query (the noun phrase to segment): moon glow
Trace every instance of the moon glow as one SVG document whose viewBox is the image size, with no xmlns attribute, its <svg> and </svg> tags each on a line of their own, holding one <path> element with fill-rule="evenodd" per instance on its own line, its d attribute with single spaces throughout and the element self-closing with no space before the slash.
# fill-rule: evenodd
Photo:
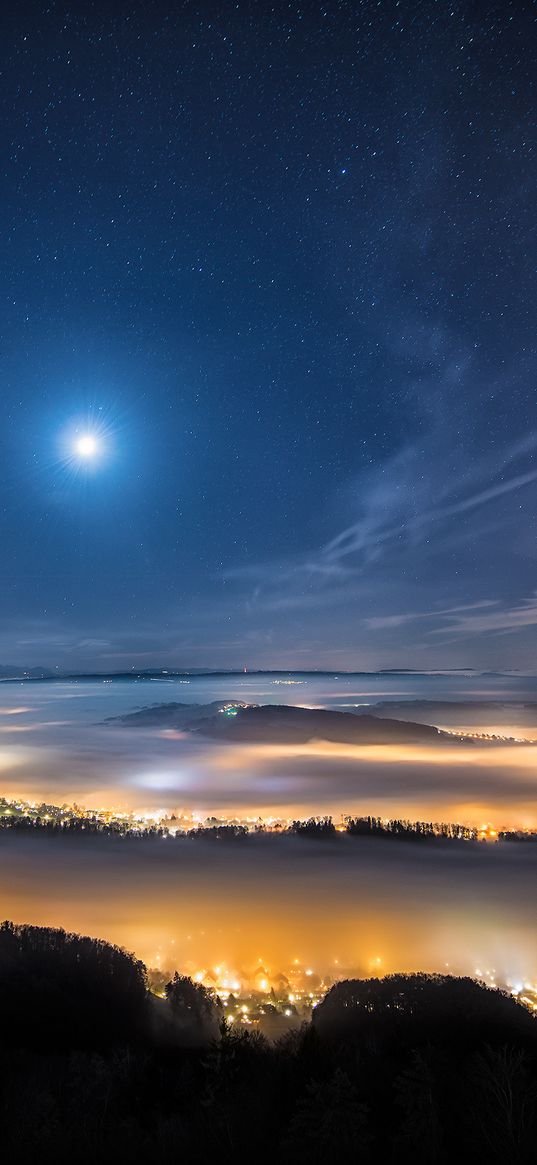
<svg viewBox="0 0 537 1165">
<path fill-rule="evenodd" d="M 94 435 L 90 434 L 84 434 L 77 439 L 75 443 L 75 451 L 81 458 L 89 459 L 93 458 L 98 452 L 98 442 Z"/>
</svg>

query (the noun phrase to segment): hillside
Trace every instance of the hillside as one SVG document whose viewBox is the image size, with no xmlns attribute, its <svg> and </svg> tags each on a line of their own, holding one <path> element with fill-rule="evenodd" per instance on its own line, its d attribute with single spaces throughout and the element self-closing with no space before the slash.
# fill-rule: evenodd
<svg viewBox="0 0 537 1165">
<path fill-rule="evenodd" d="M 286 705 L 248 705 L 231 702 L 200 705 L 174 703 L 155 705 L 108 721 L 136 727 L 155 727 L 179 729 L 214 739 L 245 742 L 306 743 L 314 738 L 336 743 L 355 744 L 409 743 L 415 742 L 432 743 L 449 740 L 435 727 L 415 722 L 321 709 L 312 709 Z"/>
</svg>

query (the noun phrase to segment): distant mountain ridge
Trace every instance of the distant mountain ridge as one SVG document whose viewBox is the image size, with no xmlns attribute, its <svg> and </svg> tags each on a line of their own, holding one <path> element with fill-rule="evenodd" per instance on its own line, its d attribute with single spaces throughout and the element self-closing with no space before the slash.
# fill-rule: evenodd
<svg viewBox="0 0 537 1165">
<path fill-rule="evenodd" d="M 50 669 L 40 667 L 26 668 L 22 668 L 15 665 L 0 665 L 0 679 L 14 680 L 25 679 L 53 679 L 58 673 Z"/>
<path fill-rule="evenodd" d="M 123 680 L 168 679 L 238 676 L 283 676 L 287 677 L 300 676 L 323 677 L 385 677 L 406 676 L 417 678 L 421 676 L 441 676 L 499 678 L 503 677 L 524 679 L 537 678 L 533 673 L 524 673 L 507 669 L 502 672 L 488 672 L 470 667 L 417 669 L 409 668 L 388 668 L 350 670 L 343 668 L 294 669 L 258 668 L 200 668 L 196 667 L 182 668 L 173 667 L 135 668 L 124 670 L 74 670 L 43 666 L 29 666 L 0 664 L 0 679 L 27 680 L 42 680 L 55 679 L 79 681 Z"/>
</svg>

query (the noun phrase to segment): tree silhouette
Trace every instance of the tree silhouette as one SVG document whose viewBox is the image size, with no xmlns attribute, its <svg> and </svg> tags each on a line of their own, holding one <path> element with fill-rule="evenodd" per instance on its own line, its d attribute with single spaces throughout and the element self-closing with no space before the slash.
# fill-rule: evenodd
<svg viewBox="0 0 537 1165">
<path fill-rule="evenodd" d="M 412 1051 L 410 1065 L 395 1079 L 394 1086 L 397 1102 L 403 1113 L 403 1118 L 397 1139 L 398 1153 L 408 1148 L 412 1161 L 425 1163 L 432 1165 L 439 1160 L 442 1138 L 434 1064 L 434 1054 L 431 1047 Z"/>
<path fill-rule="evenodd" d="M 355 1165 L 368 1160 L 370 1139 L 367 1129 L 367 1108 L 359 1099 L 357 1091 L 345 1073 L 339 1067 L 328 1080 L 322 1082 L 312 1081 L 307 1086 L 305 1095 L 300 1102 L 290 1124 L 282 1146 L 284 1161 L 312 1165 Z"/>
<path fill-rule="evenodd" d="M 195 1046 L 217 1038 L 223 1009 L 219 1000 L 214 999 L 202 984 L 196 983 L 191 979 L 176 972 L 173 979 L 165 986 L 166 997 L 179 1034 L 183 1043 Z"/>
<path fill-rule="evenodd" d="M 144 964 L 114 945 L 56 929 L 17 925 L 5 921 L 0 927 L 0 997 L 9 1003 L 2 1013 L 2 1039 L 9 1043 L 17 1042 L 24 1046 L 106 1047 L 117 1042 L 141 1038 L 146 1020 L 146 980 Z"/>
<path fill-rule="evenodd" d="M 482 1052 L 476 1054 L 470 1077 L 471 1087 L 469 1108 L 472 1116 L 475 1150 L 492 1162 L 508 1162 L 514 1165 L 525 1165 L 535 1161 L 535 1144 L 537 1132 L 537 1083 L 531 1075 L 529 1058 L 525 1050 L 504 1046 L 499 1048 L 486 1047 Z"/>
<path fill-rule="evenodd" d="M 474 1046 L 482 1040 L 496 1045 L 508 1041 L 515 1031 L 520 1041 L 534 1044 L 536 1036 L 535 1023 L 528 1011 L 503 992 L 478 984 L 471 978 L 423 974 L 391 975 L 382 979 L 348 980 L 335 984 L 313 1012 L 313 1026 L 320 1036 L 351 1041 L 371 1039 L 374 1043 L 411 1048 L 437 1042 L 448 1047 L 455 1043 L 459 1047 Z"/>
<path fill-rule="evenodd" d="M 336 836 L 336 830 L 331 817 L 327 816 L 325 817 L 311 817 L 305 821 L 295 820 L 291 823 L 290 831 L 298 836 L 308 838 L 313 838 L 329 839 Z"/>
</svg>

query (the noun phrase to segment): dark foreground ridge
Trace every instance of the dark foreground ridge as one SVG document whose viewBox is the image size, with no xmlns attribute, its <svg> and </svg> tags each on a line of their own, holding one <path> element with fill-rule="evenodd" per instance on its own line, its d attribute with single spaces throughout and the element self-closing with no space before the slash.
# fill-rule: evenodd
<svg viewBox="0 0 537 1165">
<path fill-rule="evenodd" d="M 455 739 L 430 725 L 348 712 L 304 708 L 291 705 L 259 705 L 228 701 L 202 705 L 178 703 L 157 704 L 107 721 L 134 727 L 157 727 L 182 730 L 212 738 L 234 742 L 250 742 L 291 744 L 308 742 L 315 739 L 345 744 L 414 743 L 435 743 L 441 740 L 443 744 Z"/>
<path fill-rule="evenodd" d="M 445 1163 L 485 1160 L 502 1165 L 533 1163 L 537 1129 L 537 1027 L 534 1018 L 511 997 L 466 978 L 419 974 L 335 983 L 313 1013 L 312 1021 L 272 1044 L 255 1032 L 226 1025 L 220 1001 L 194 982 L 175 973 L 159 999 L 149 991 L 146 969 L 138 960 L 109 944 L 56 930 L 3 923 L 0 929 L 0 990 L 3 1003 L 0 1033 L 0 1095 L 4 1160 L 20 1165 L 38 1156 L 41 1161 L 86 1163 L 128 1161 L 134 1165 L 257 1161 L 265 1165 L 300 1163 L 355 1165 L 362 1162 Z"/>
</svg>

